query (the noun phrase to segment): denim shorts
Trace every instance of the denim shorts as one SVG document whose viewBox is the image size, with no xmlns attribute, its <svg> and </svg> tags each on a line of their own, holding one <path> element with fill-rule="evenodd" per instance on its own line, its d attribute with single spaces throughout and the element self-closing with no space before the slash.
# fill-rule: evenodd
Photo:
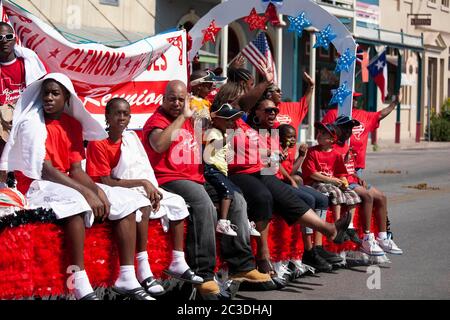
<svg viewBox="0 0 450 320">
<path fill-rule="evenodd" d="M 207 182 L 215 189 L 219 199 L 233 199 L 234 192 L 242 193 L 240 189 L 219 170 L 215 167 L 209 164 L 205 164 L 204 171 L 204 176 Z"/>
</svg>

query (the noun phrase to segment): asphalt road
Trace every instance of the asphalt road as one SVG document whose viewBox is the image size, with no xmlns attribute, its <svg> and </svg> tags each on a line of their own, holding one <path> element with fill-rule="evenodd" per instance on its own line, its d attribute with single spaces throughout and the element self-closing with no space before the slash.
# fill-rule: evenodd
<svg viewBox="0 0 450 320">
<path fill-rule="evenodd" d="M 389 215 L 396 243 L 404 250 L 404 254 L 400 256 L 389 255 L 390 263 L 381 265 L 379 271 L 380 276 L 379 288 L 368 289 L 367 283 L 376 284 L 373 280 L 374 273 L 367 273 L 368 266 L 360 266 L 349 269 L 339 269 L 330 273 L 321 273 L 297 279 L 282 290 L 266 292 L 238 292 L 237 299 L 278 300 L 343 299 L 367 299 L 372 300 L 395 299 L 450 299 L 450 144 L 446 144 L 440 149 L 425 149 L 384 151 L 367 154 L 366 180 L 386 193 L 388 197 Z M 407 187 L 424 183 L 435 189 L 421 190 Z"/>
</svg>

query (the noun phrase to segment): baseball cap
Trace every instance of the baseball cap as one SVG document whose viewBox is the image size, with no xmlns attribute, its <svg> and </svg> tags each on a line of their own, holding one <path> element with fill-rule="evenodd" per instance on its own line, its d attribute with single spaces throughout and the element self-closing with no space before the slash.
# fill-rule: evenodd
<svg viewBox="0 0 450 320">
<path fill-rule="evenodd" d="M 195 79 L 190 82 L 190 86 L 192 87 L 203 83 L 210 83 L 221 84 L 223 83 L 228 79 L 225 77 L 216 76 L 212 71 L 208 70 L 206 70 L 205 73 L 205 75 L 199 78 Z"/>
<path fill-rule="evenodd" d="M 361 125 L 360 124 L 360 122 L 358 120 L 352 119 L 350 117 L 343 115 L 341 115 L 335 120 L 334 125 L 339 126 L 349 126 L 353 127 Z"/>
<path fill-rule="evenodd" d="M 314 125 L 316 129 L 321 130 L 322 130 L 329 133 L 334 139 L 337 139 L 336 127 L 332 124 L 325 124 L 321 122 L 316 122 Z"/>
<path fill-rule="evenodd" d="M 212 119 L 213 118 L 219 118 L 230 119 L 234 117 L 241 116 L 242 116 L 244 112 L 240 110 L 233 108 L 230 104 L 226 103 L 224 104 L 214 104 L 212 105 L 210 111 Z"/>
</svg>

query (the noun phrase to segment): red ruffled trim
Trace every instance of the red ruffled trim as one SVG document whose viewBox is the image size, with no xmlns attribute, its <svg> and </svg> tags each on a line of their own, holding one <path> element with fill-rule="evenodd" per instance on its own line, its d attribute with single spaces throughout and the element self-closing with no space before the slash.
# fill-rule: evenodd
<svg viewBox="0 0 450 320">
<path fill-rule="evenodd" d="M 65 258 L 63 233 L 59 226 L 51 224 L 34 223 L 12 228 L 5 228 L 0 233 L 1 252 L 0 257 L 0 299 L 9 299 L 36 296 L 59 295 L 68 293 L 67 281 L 70 275 L 67 271 L 67 265 Z M 86 230 L 85 255 L 85 266 L 93 287 L 107 287 L 112 286 L 118 274 L 119 268 L 118 256 L 112 237 L 112 227 L 104 224 L 95 226 Z M 303 243 L 299 225 L 289 227 L 280 216 L 275 215 L 271 222 L 269 234 L 269 244 L 272 260 L 276 262 L 301 258 L 303 251 Z M 161 278 L 163 270 L 170 264 L 172 256 L 172 241 L 168 234 L 164 233 L 158 220 L 151 220 L 149 224 L 148 252 L 152 270 L 156 277 Z M 329 250 L 335 252 L 346 250 L 354 250 L 358 247 L 349 241 L 341 245 L 336 245 L 324 238 L 324 246 Z M 354 223 L 361 236 L 362 234 L 359 211 L 357 208 Z M 378 232 L 377 224 L 374 218 L 372 224 L 372 232 Z M 256 254 L 256 242 L 253 237 L 252 242 L 252 251 Z M 328 212 L 327 218 L 328 222 L 333 222 L 332 213 Z M 217 257 L 217 269 L 223 265 Z"/>
</svg>

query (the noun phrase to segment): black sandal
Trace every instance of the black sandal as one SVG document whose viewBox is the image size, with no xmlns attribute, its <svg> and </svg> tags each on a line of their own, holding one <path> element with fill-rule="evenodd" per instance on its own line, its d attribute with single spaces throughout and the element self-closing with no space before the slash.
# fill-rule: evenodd
<svg viewBox="0 0 450 320">
<path fill-rule="evenodd" d="M 156 297 L 160 296 L 166 293 L 166 291 L 164 290 L 160 292 L 154 293 L 153 293 L 149 291 L 150 289 L 151 288 L 158 285 L 162 285 L 160 282 L 153 277 L 148 277 L 140 283 L 141 285 L 150 296 Z"/>
<path fill-rule="evenodd" d="M 174 278 L 184 282 L 186 282 L 194 284 L 201 284 L 205 281 L 194 280 L 197 275 L 190 269 L 186 270 L 183 274 L 179 274 L 169 270 L 169 269 L 162 271 L 167 275 Z"/>
<path fill-rule="evenodd" d="M 96 300 L 100 300 L 95 293 L 96 292 L 92 292 L 79 299 L 79 301 L 85 301 Z"/>
<path fill-rule="evenodd" d="M 144 289 L 144 288 L 140 287 L 130 290 L 123 289 L 115 287 L 112 287 L 113 292 L 130 300 L 146 300 L 144 301 L 156 300 L 150 296 Z"/>
</svg>

